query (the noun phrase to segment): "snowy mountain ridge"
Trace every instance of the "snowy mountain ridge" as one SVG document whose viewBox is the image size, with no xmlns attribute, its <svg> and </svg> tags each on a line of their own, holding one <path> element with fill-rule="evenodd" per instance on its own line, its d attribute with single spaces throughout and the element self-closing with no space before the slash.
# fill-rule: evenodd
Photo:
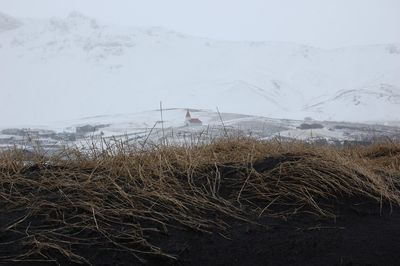
<svg viewBox="0 0 400 266">
<path fill-rule="evenodd" d="M 4 31 L 11 30 L 15 29 L 21 26 L 22 26 L 22 22 L 8 15 L 1 12 L 0 13 L 0 33 Z"/>
<path fill-rule="evenodd" d="M 366 121 L 399 121 L 400 101 L 400 44 L 357 46 L 334 49 L 321 49 L 308 46 L 273 42 L 239 42 L 219 41 L 190 36 L 159 28 L 137 28 L 102 24 L 75 11 L 66 18 L 54 18 L 46 20 L 21 19 L 0 13 L 0 113 L 13 115 L 0 116 L 0 124 L 7 125 L 39 124 L 100 114 L 129 113 L 153 109 L 162 101 L 166 107 L 183 107 L 215 110 L 217 106 L 224 112 L 237 113 L 270 117 L 299 119 L 310 117 L 321 120 Z"/>
</svg>

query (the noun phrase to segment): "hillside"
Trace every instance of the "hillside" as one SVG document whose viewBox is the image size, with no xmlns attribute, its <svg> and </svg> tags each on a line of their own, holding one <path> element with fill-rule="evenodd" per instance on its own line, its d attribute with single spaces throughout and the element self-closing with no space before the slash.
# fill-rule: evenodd
<svg viewBox="0 0 400 266">
<path fill-rule="evenodd" d="M 75 149 L 65 149 L 61 155 L 54 156 L 38 153 L 26 153 L 22 150 L 9 150 L 0 153 L 0 263 L 15 265 L 69 265 L 79 263 L 86 265 L 250 265 L 361 265 L 397 265 L 399 260 L 400 214 L 400 144 L 395 142 L 380 143 L 368 147 L 350 146 L 343 148 L 308 144 L 303 142 L 264 141 L 242 138 L 222 139 L 208 145 L 182 147 L 157 145 L 144 149 L 139 146 L 120 143 L 85 152 Z"/>
<path fill-rule="evenodd" d="M 302 119 L 307 116 L 320 120 L 361 121 L 399 121 L 400 98 L 400 44 L 348 47 L 329 50 L 293 44 L 266 42 L 228 42 L 190 36 L 160 28 L 141 28 L 107 25 L 75 12 L 66 17 L 43 20 L 14 18 L 0 12 L 0 84 L 1 88 L 0 107 L 0 124 L 7 126 L 44 124 L 54 121 L 104 114 L 140 112 L 157 108 L 161 99 L 167 107 L 195 108 L 215 110 L 216 105 L 225 112 L 281 118 Z"/>
</svg>

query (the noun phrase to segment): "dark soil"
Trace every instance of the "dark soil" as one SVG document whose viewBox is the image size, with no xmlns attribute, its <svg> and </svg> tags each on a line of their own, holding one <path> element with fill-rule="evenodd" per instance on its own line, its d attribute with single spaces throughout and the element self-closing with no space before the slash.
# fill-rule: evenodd
<svg viewBox="0 0 400 266">
<path fill-rule="evenodd" d="M 256 220 L 258 224 L 229 219 L 227 222 L 230 226 L 226 232 L 202 233 L 196 231 L 173 228 L 169 228 L 167 234 L 163 235 L 157 234 L 148 236 L 152 243 L 161 247 L 163 251 L 177 256 L 177 261 L 158 257 L 146 257 L 147 265 L 400 265 L 400 207 L 393 208 L 389 205 L 379 206 L 379 204 L 364 202 L 360 200 L 344 200 L 333 207 L 337 218 L 319 218 L 311 214 L 298 214 L 287 219 L 262 217 Z M 125 252 L 89 247 L 80 251 L 93 265 L 141 265 L 135 257 Z M 53 264 L 37 261 L 28 262 L 1 262 L 8 265 L 49 265 Z M 4 226 L 8 220 L 14 220 L 17 213 L 5 215 L 3 212 L 0 216 L 0 225 Z M 0 242 L 12 241 L 14 236 L 0 232 Z M 58 263 L 64 265 L 71 264 L 67 259 L 56 256 Z M 3 255 L 14 250 L 0 250 Z"/>
<path fill-rule="evenodd" d="M 336 205 L 336 219 L 320 219 L 311 215 L 297 215 L 287 220 L 266 218 L 258 220 L 261 226 L 244 222 L 233 222 L 225 237 L 218 234 L 206 235 L 193 232 L 173 232 L 169 235 L 159 239 L 160 245 L 166 250 L 179 256 L 176 265 L 400 265 L 400 208 L 393 209 L 389 206 L 385 206 L 381 209 L 379 205 L 368 203 L 354 203 L 359 201 L 349 200 Z"/>
</svg>

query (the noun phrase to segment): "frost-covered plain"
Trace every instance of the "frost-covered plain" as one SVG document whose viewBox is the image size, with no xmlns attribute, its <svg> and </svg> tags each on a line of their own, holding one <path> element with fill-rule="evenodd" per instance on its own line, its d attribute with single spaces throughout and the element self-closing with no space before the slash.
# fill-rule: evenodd
<svg viewBox="0 0 400 266">
<path fill-rule="evenodd" d="M 50 122 L 102 114 L 133 113 L 157 108 L 160 100 L 166 107 L 177 108 L 219 109 L 225 112 L 280 118 L 302 119 L 308 116 L 321 120 L 360 121 L 399 121 L 400 101 L 400 44 L 349 47 L 327 50 L 301 45 L 266 42 L 229 42 L 189 36 L 159 28 L 140 28 L 106 25 L 77 13 L 71 13 L 68 17 L 43 20 L 13 18 L 5 14 L 0 14 L 0 123 L 4 126 L 46 125 Z"/>
<path fill-rule="evenodd" d="M 204 123 L 200 126 L 185 126 L 185 117 L 187 109 L 177 108 L 163 109 L 163 119 L 161 120 L 161 110 L 156 110 L 127 114 L 102 115 L 74 120 L 65 120 L 45 126 L 30 128 L 0 128 L 0 149 L 6 149 L 16 146 L 28 150 L 39 148 L 47 152 L 57 152 L 67 146 L 77 146 L 84 149 L 96 146 L 100 148 L 107 143 L 120 143 L 146 146 L 160 143 L 179 145 L 209 143 L 220 137 L 250 136 L 254 138 L 263 140 L 276 139 L 285 140 L 299 139 L 312 142 L 325 143 L 340 145 L 350 142 L 367 144 L 377 140 L 400 140 L 400 127 L 385 125 L 310 120 L 275 119 L 264 117 L 230 113 L 220 113 L 210 110 L 190 109 L 191 117 L 200 119 Z"/>
</svg>

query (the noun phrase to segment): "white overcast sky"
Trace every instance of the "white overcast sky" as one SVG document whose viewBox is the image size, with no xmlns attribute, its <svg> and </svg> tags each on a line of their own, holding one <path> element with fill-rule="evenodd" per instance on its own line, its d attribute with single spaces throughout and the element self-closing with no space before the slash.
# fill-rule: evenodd
<svg viewBox="0 0 400 266">
<path fill-rule="evenodd" d="M 216 39 L 232 40 L 278 41 L 299 43 L 328 48 L 352 45 L 400 42 L 400 0 L 140 0 L 0 0 L 0 11 L 4 12 L 17 17 L 56 17 L 65 16 L 72 11 L 77 11 L 101 21 L 110 23 L 137 26 L 160 26 L 193 35 L 208 37 Z"/>
</svg>

